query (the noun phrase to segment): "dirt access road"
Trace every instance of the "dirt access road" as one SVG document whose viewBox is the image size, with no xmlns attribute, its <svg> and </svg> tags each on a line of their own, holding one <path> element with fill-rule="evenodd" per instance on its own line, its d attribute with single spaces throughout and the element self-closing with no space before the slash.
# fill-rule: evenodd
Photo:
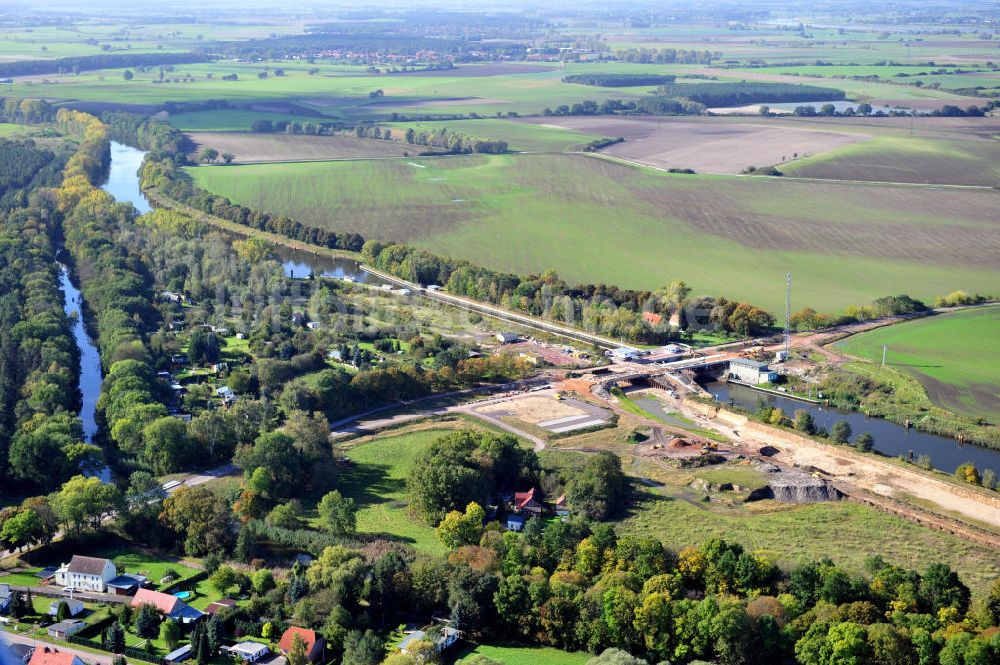
<svg viewBox="0 0 1000 665">
<path fill-rule="evenodd" d="M 681 406 L 682 413 L 694 419 L 699 425 L 713 429 L 752 450 L 769 445 L 781 451 L 773 457 L 777 462 L 802 468 L 814 468 L 833 479 L 884 496 L 896 499 L 946 515 L 950 515 L 1000 532 L 1000 499 L 942 481 L 927 473 L 899 466 L 872 455 L 861 454 L 848 447 L 826 444 L 750 421 L 744 416 L 720 410 L 715 417 L 707 417 L 715 408 L 685 401 Z"/>
</svg>

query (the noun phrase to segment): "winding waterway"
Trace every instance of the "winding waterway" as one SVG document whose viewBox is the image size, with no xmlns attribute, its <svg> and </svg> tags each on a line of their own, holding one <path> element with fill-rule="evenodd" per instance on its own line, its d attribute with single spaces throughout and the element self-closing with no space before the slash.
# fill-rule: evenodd
<svg viewBox="0 0 1000 665">
<path fill-rule="evenodd" d="M 929 456 L 934 468 L 951 473 L 961 464 L 971 461 L 980 470 L 990 468 L 1000 476 L 1000 451 L 969 444 L 962 444 L 955 440 L 906 428 L 884 419 L 866 416 L 860 412 L 843 410 L 822 406 L 761 392 L 748 387 L 716 381 L 703 385 L 720 402 L 733 404 L 753 412 L 757 411 L 761 402 L 781 408 L 785 414 L 792 415 L 796 410 L 804 409 L 812 415 L 816 425 L 829 431 L 837 421 L 847 421 L 852 429 L 851 442 L 862 432 L 870 432 L 874 438 L 875 449 L 884 455 L 909 457 L 911 453 L 914 459 L 921 455 Z"/>
</svg>

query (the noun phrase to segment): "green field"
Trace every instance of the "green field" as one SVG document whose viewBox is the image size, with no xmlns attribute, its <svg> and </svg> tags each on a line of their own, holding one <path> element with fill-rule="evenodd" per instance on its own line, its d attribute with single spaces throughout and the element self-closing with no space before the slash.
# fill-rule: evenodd
<svg viewBox="0 0 1000 665">
<path fill-rule="evenodd" d="M 1000 567 L 994 553 L 987 548 L 973 545 L 951 535 L 939 533 L 869 507 L 847 502 L 833 502 L 797 505 L 757 502 L 744 508 L 727 508 L 702 502 L 685 489 L 673 487 L 668 482 L 665 488 L 642 491 L 643 496 L 619 529 L 619 533 L 657 537 L 675 552 L 688 545 L 698 545 L 713 537 L 736 541 L 753 551 L 761 552 L 786 569 L 807 560 L 830 557 L 839 565 L 856 574 L 862 574 L 865 559 L 876 551 L 894 564 L 922 570 L 931 562 L 945 562 L 952 566 L 975 591 L 983 591 L 1000 573 Z"/>
<path fill-rule="evenodd" d="M 974 417 L 983 417 L 994 422 L 1000 419 L 1000 305 L 951 313 L 881 328 L 849 338 L 838 344 L 845 352 L 881 363 L 883 345 L 888 345 L 888 363 L 895 368 L 913 375 L 924 386 L 933 402 L 941 407 Z"/>
<path fill-rule="evenodd" d="M 32 128 L 28 126 L 9 123 L 0 123 L 0 138 L 14 136 L 30 132 Z"/>
<path fill-rule="evenodd" d="M 1000 281 L 996 247 L 1000 244 L 995 218 L 1000 192 L 701 175 L 672 175 L 582 155 L 500 155 L 365 161 L 267 164 L 189 169 L 198 186 L 254 207 L 264 190 L 263 208 L 337 231 L 356 231 L 367 237 L 405 242 L 494 268 L 525 273 L 554 269 L 571 283 L 602 282 L 624 287 L 656 288 L 678 278 L 693 286 L 695 293 L 740 298 L 778 311 L 784 304 L 784 273 L 795 274 L 794 306 L 834 312 L 893 292 L 928 298 L 957 289 L 988 292 Z"/>
<path fill-rule="evenodd" d="M 573 652 L 568 652 L 549 647 L 506 645 L 476 645 L 472 648 L 464 650 L 456 664 L 465 663 L 467 658 L 476 655 L 481 655 L 500 662 L 506 665 L 583 665 L 593 656 L 587 653 Z"/>
<path fill-rule="evenodd" d="M 373 440 L 345 448 L 345 454 L 352 462 L 338 477 L 338 487 L 344 495 L 354 499 L 358 504 L 357 525 L 359 533 L 384 536 L 411 544 L 420 552 L 438 554 L 445 552 L 433 529 L 407 513 L 405 488 L 407 474 L 417 456 L 429 447 L 431 443 L 448 430 L 430 429 L 402 434 L 380 436 Z"/>
<path fill-rule="evenodd" d="M 812 178 L 862 180 L 869 181 L 994 186 L 1000 184 L 1000 140 L 920 137 L 894 135 L 877 137 L 831 150 L 822 154 L 782 165 L 781 170 L 789 176 Z"/>
</svg>

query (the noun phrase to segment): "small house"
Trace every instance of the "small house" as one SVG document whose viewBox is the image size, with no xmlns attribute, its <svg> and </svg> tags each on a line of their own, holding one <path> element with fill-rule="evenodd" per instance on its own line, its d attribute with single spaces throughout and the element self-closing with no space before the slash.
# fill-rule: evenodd
<svg viewBox="0 0 1000 665">
<path fill-rule="evenodd" d="M 420 641 L 431 641 L 434 645 L 436 651 L 440 653 L 452 646 L 460 638 L 460 631 L 445 625 L 436 635 L 428 635 L 428 632 L 423 630 L 416 630 L 410 633 L 399 645 L 399 650 L 403 653 L 408 653 L 408 648 L 412 643 Z"/>
<path fill-rule="evenodd" d="M 185 299 L 185 295 L 169 291 L 165 291 L 160 295 L 166 300 L 170 302 L 177 303 L 183 303 Z"/>
<path fill-rule="evenodd" d="M 223 646 L 222 650 L 244 662 L 254 663 L 271 653 L 268 646 L 259 642 L 251 641 L 244 641 L 231 646 Z"/>
<path fill-rule="evenodd" d="M 72 653 L 60 651 L 54 647 L 46 646 L 41 647 L 35 647 L 27 665 L 85 665 L 84 661 Z"/>
<path fill-rule="evenodd" d="M 241 332 L 237 332 L 235 336 L 237 340 L 244 340 L 245 338 L 245 334 Z"/>
<path fill-rule="evenodd" d="M 205 616 L 202 612 L 188 605 L 175 596 L 143 588 L 140 588 L 133 597 L 130 604 L 134 609 L 146 604 L 153 605 L 163 615 L 178 622 L 187 624 L 195 622 Z"/>
<path fill-rule="evenodd" d="M 570 512 L 565 494 L 559 496 L 554 504 L 554 511 L 557 516 L 563 517 L 568 516 Z"/>
<path fill-rule="evenodd" d="M 0 584 L 0 613 L 6 612 L 12 604 L 15 593 L 8 584 Z"/>
<path fill-rule="evenodd" d="M 729 378 L 745 383 L 753 385 L 758 385 L 775 381 L 778 375 L 776 371 L 770 369 L 766 363 L 756 361 L 751 359 L 743 358 L 737 358 L 730 361 L 729 365 L 728 374 Z"/>
<path fill-rule="evenodd" d="M 311 322 L 306 323 L 306 328 L 310 330 L 316 330 L 320 328 L 321 324 L 319 322 L 313 321 L 309 321 Z"/>
<path fill-rule="evenodd" d="M 51 637 L 64 640 L 82 630 L 86 627 L 86 623 L 82 620 L 78 619 L 69 619 L 50 625 L 47 630 L 47 634 Z"/>
<path fill-rule="evenodd" d="M 210 603 L 205 609 L 205 613 L 208 614 L 213 615 L 224 609 L 236 606 L 236 601 L 228 598 L 224 598 Z"/>
<path fill-rule="evenodd" d="M 129 574 L 123 573 L 107 583 L 108 592 L 117 595 L 132 595 L 147 583 L 147 577 L 136 574 Z"/>
<path fill-rule="evenodd" d="M 644 354 L 638 349 L 622 346 L 605 353 L 616 361 L 634 361 L 641 357 Z"/>
<path fill-rule="evenodd" d="M 518 342 L 520 340 L 520 336 L 518 334 L 510 332 L 501 332 L 496 334 L 496 339 L 502 344 L 510 344 Z"/>
<path fill-rule="evenodd" d="M 178 663 L 184 661 L 192 655 L 192 649 L 190 644 L 182 646 L 166 655 L 163 659 L 165 663 Z"/>
<path fill-rule="evenodd" d="M 526 520 L 523 515 L 513 514 L 508 514 L 506 522 L 506 531 L 520 532 L 523 530 Z"/>
<path fill-rule="evenodd" d="M 518 513 L 527 513 L 535 515 L 540 515 L 543 511 L 543 506 L 538 497 L 539 493 L 536 488 L 532 487 L 531 489 L 525 492 L 517 492 L 514 496 L 514 510 Z"/>
<path fill-rule="evenodd" d="M 28 644 L 14 643 L 10 643 L 0 647 L 0 662 L 8 662 L 12 665 L 27 665 L 30 661 L 34 653 L 35 647 Z M 3 656 L 3 648 L 6 648 L 9 660 L 5 660 L 5 656 Z"/>
<path fill-rule="evenodd" d="M 215 390 L 217 396 L 221 398 L 223 402 L 227 404 L 235 401 L 236 397 L 235 393 L 230 387 L 226 386 L 221 386 Z"/>
<path fill-rule="evenodd" d="M 646 311 L 642 313 L 644 322 L 654 327 L 661 325 L 663 321 L 663 315 L 653 312 Z"/>
<path fill-rule="evenodd" d="M 290 626 L 283 634 L 278 645 L 279 649 L 286 655 L 290 653 L 294 645 L 295 639 L 299 638 L 304 642 L 305 648 L 305 652 L 309 661 L 315 663 L 322 660 L 323 652 L 325 645 L 325 641 L 323 637 L 318 635 L 314 630 L 307 629 L 295 626 Z"/>
<path fill-rule="evenodd" d="M 70 617 L 74 617 L 80 614 L 84 611 L 84 603 L 78 599 L 70 598 L 64 598 L 50 602 L 48 610 L 48 614 L 53 617 L 57 617 L 60 604 L 65 603 L 68 609 Z"/>
<path fill-rule="evenodd" d="M 105 592 L 108 581 L 118 576 L 115 564 L 108 559 L 74 555 L 69 563 L 65 564 L 56 571 L 56 583 L 63 587 L 69 587 L 79 591 Z"/>
</svg>

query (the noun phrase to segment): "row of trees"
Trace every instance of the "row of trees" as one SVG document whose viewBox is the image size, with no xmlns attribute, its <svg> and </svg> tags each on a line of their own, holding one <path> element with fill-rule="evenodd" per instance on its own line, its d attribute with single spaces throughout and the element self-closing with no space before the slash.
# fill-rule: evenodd
<svg viewBox="0 0 1000 665">
<path fill-rule="evenodd" d="M 637 74 L 621 73 L 589 73 L 585 74 L 574 74 L 563 77 L 562 82 L 602 87 L 612 87 L 655 86 L 673 83 L 677 78 L 673 75 Z"/>
<path fill-rule="evenodd" d="M 170 198 L 212 215 L 246 226 L 282 235 L 289 238 L 328 248 L 359 251 L 365 241 L 359 234 L 347 232 L 339 233 L 302 224 L 285 216 L 275 215 L 234 204 L 224 197 L 214 195 L 194 187 L 190 180 L 178 167 L 173 160 L 146 159 L 141 170 L 141 182 L 144 189 L 157 189 Z"/>
<path fill-rule="evenodd" d="M 0 108 L 0 118 L 5 122 L 34 124 L 52 121 L 56 111 L 47 101 L 40 99 L 20 99 L 11 97 L 4 99 L 3 104 Z"/>
<path fill-rule="evenodd" d="M 55 260 L 58 225 L 51 197 L 33 197 L 37 206 L 0 211 L 0 486 L 50 489 L 101 458 L 98 449 L 84 444 L 81 424 L 75 413 L 80 408 L 79 375 L 79 350 L 74 341 L 69 320 L 63 309 L 63 295 L 59 287 L 59 267 Z M 30 144 L 2 142 L 0 146 L 0 165 L 6 202 L 27 199 L 27 189 L 38 184 L 40 171 L 57 171 L 63 160 Z M 36 520 L 26 512 L 16 523 L 18 531 L 35 532 Z M 19 547 L 32 539 L 8 534 L 7 541 Z"/>
<path fill-rule="evenodd" d="M 658 87 L 658 94 L 672 98 L 684 98 L 710 107 L 725 106 L 738 106 L 761 103 L 835 101 L 845 99 L 844 91 L 832 88 L 816 86 L 766 82 L 744 82 L 674 83 Z"/>
<path fill-rule="evenodd" d="M 369 241 L 364 245 L 363 256 L 369 264 L 408 280 L 425 284 L 444 284 L 450 292 L 574 325 L 596 333 L 653 343 L 666 340 L 670 333 L 668 325 L 650 326 L 643 317 L 644 312 L 662 313 L 667 319 L 678 310 L 685 312 L 680 328 L 697 327 L 712 327 L 744 336 L 760 334 L 773 325 L 773 318 L 765 311 L 751 305 L 721 298 L 699 298 L 689 303 L 690 288 L 680 281 L 658 292 L 626 290 L 601 284 L 569 286 L 553 272 L 524 276 L 500 273 L 459 260 L 438 256 L 406 246 Z"/>
<path fill-rule="evenodd" d="M 508 142 L 501 139 L 471 137 L 449 131 L 444 127 L 430 132 L 418 131 L 408 127 L 404 133 L 404 139 L 406 143 L 420 146 L 425 146 L 442 149 L 454 154 L 471 153 L 500 154 L 508 151 Z M 391 130 L 385 129 L 387 134 Z M 376 133 L 379 128 L 375 128 Z"/>
<path fill-rule="evenodd" d="M 710 64 L 721 57 L 720 52 L 667 48 L 660 49 L 642 47 L 617 50 L 613 52 L 614 58 L 623 62 L 649 64 L 667 64 L 672 63 L 695 64 Z"/>
<path fill-rule="evenodd" d="M 203 54 L 188 52 L 158 53 L 120 53 L 83 56 L 74 56 L 43 60 L 28 60 L 0 63 L 0 77 L 26 76 L 69 72 L 76 73 L 89 70 L 162 65 L 171 64 L 185 64 L 211 61 L 211 58 Z"/>
</svg>

